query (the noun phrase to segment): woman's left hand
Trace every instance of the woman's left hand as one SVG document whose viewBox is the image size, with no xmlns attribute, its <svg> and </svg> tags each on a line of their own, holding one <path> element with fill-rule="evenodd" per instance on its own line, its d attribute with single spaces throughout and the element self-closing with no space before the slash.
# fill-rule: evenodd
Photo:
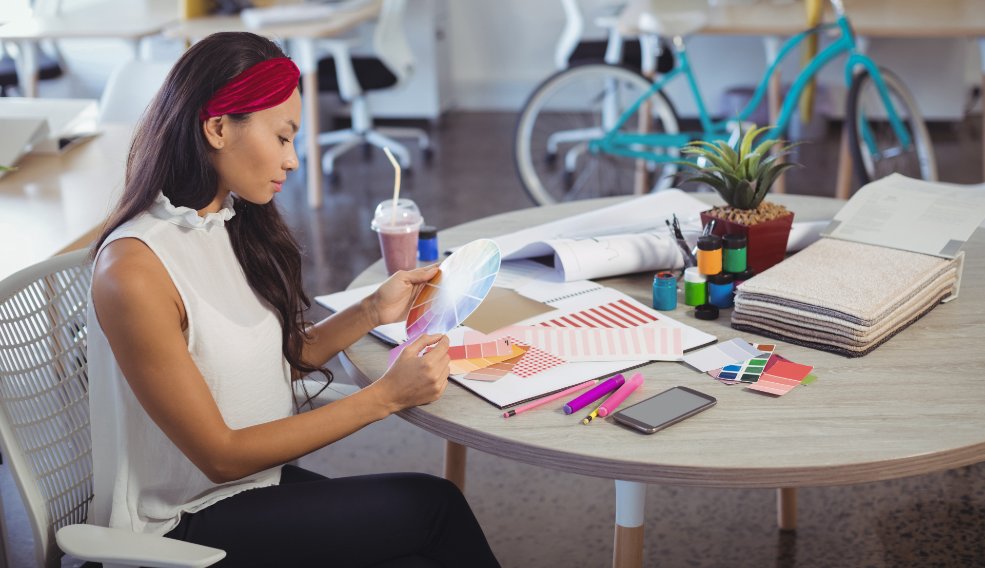
<svg viewBox="0 0 985 568">
<path fill-rule="evenodd" d="M 389 278 L 372 294 L 366 299 L 370 317 L 376 326 L 403 321 L 409 312 L 410 304 L 424 284 L 433 278 L 438 272 L 438 264 L 407 271 L 398 271 Z"/>
</svg>

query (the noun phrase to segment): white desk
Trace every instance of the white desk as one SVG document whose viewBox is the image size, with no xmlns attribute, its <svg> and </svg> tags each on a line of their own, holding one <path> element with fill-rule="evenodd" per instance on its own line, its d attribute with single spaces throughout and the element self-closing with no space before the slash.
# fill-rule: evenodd
<svg viewBox="0 0 985 568">
<path fill-rule="evenodd" d="M 233 31 L 249 31 L 274 39 L 289 40 L 288 48 L 302 75 L 302 85 L 305 93 L 303 113 L 306 135 L 306 160 L 308 201 L 312 208 L 320 207 L 322 202 L 322 183 L 321 154 L 317 138 L 320 131 L 319 122 L 317 62 L 314 43 L 317 39 L 341 35 L 362 23 L 377 18 L 383 0 L 375 0 L 347 9 L 341 9 L 331 17 L 305 23 L 266 26 L 261 29 L 248 29 L 243 23 L 239 16 L 212 16 L 185 20 L 165 30 L 164 34 L 169 37 L 183 38 L 189 41 L 197 41 L 213 33 Z"/>
<path fill-rule="evenodd" d="M 131 136 L 131 126 L 105 124 L 101 135 L 59 155 L 27 155 L 21 159 L 17 170 L 0 178 L 0 280 L 17 271 L 58 253 L 87 246 L 107 215 L 116 203 L 122 190 L 126 158 Z"/>
<path fill-rule="evenodd" d="M 135 47 L 142 38 L 158 34 L 168 24 L 177 19 L 177 6 L 175 0 L 149 0 L 145 2 L 128 0 L 124 2 L 108 2 L 51 16 L 33 16 L 12 20 L 0 26 L 0 39 L 14 41 L 19 47 L 18 73 L 22 95 L 32 97 L 37 95 L 37 70 L 36 45 L 39 40 L 114 38 L 132 41 Z"/>
</svg>

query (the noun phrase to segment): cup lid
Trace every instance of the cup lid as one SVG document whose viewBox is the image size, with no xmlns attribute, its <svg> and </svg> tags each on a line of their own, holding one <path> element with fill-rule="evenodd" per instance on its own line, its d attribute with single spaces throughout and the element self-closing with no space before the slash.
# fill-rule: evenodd
<svg viewBox="0 0 985 568">
<path fill-rule="evenodd" d="M 393 199 L 386 200 L 377 205 L 371 225 L 372 229 L 378 231 L 385 230 L 389 232 L 411 232 L 417 230 L 423 222 L 423 218 L 416 204 L 410 199 L 401 198 L 397 200 L 395 209 Z"/>
</svg>

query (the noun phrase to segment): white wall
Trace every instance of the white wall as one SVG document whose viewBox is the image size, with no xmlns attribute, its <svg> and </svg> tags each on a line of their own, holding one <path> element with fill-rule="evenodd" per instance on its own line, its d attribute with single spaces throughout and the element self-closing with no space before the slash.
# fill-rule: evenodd
<svg viewBox="0 0 985 568">
<path fill-rule="evenodd" d="M 553 50 L 564 24 L 564 15 L 559 0 L 451 0 L 449 8 L 449 42 L 454 103 L 457 108 L 473 110 L 518 110 L 536 85 L 553 71 Z M 893 39 L 870 41 L 869 54 L 880 64 L 895 71 L 913 91 L 927 118 L 954 120 L 961 117 L 970 87 L 980 81 L 980 66 L 977 46 L 974 42 L 958 39 L 912 40 Z M 698 71 L 698 81 L 709 109 L 717 109 L 722 93 L 730 86 L 755 83 L 765 69 L 762 41 L 755 37 L 723 37 L 697 36 L 690 39 L 688 45 L 693 64 Z M 834 114 L 840 114 L 844 96 L 844 81 L 840 71 L 830 68 L 821 76 L 832 98 Z M 682 80 L 668 90 L 681 115 L 690 116 L 696 113 Z M 795 60 L 784 76 L 792 80 L 797 68 Z"/>
</svg>

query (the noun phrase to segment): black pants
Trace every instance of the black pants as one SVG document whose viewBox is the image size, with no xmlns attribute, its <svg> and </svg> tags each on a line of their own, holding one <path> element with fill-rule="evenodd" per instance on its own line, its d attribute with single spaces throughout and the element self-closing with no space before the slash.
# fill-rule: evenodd
<svg viewBox="0 0 985 568">
<path fill-rule="evenodd" d="M 250 490 L 222 500 L 196 513 L 183 516 L 178 526 L 165 536 L 223 549 L 228 556 L 215 566 L 241 567 L 354 567 L 359 566 L 398 567 L 499 567 L 468 504 L 458 488 L 446 480 L 425 474 L 384 474 L 331 479 L 288 464 L 284 467 L 280 485 Z"/>
</svg>

